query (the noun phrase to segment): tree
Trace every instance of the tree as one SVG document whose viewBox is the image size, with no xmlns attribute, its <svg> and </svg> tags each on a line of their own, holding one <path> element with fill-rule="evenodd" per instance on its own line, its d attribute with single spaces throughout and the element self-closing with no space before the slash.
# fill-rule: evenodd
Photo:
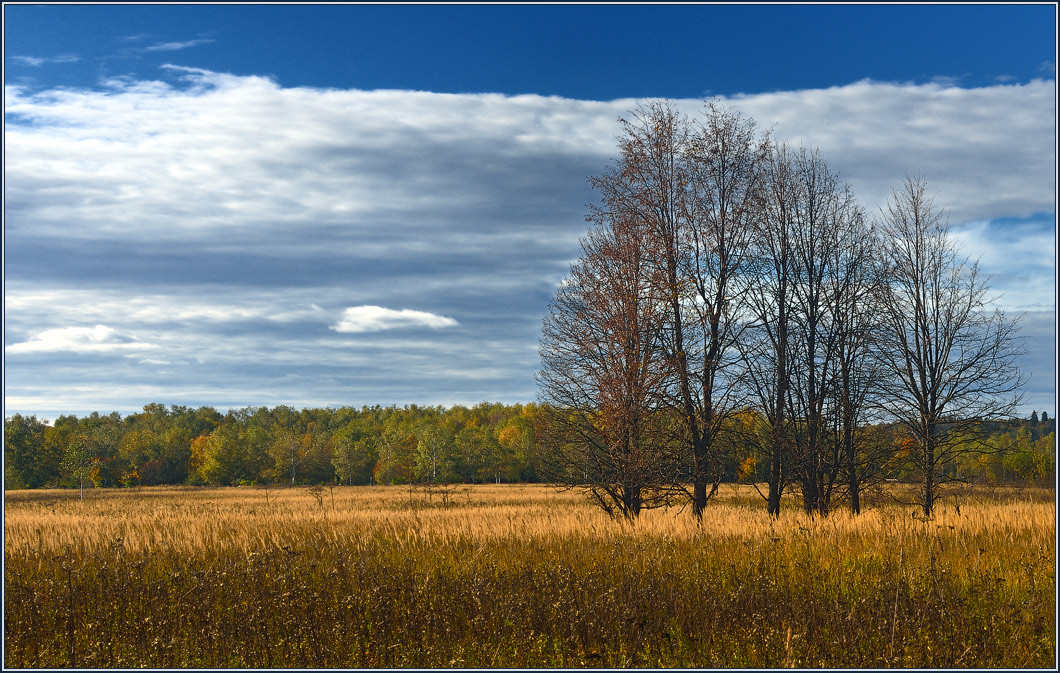
<svg viewBox="0 0 1060 673">
<path fill-rule="evenodd" d="M 240 448 L 240 472 L 248 479 L 255 481 L 266 481 L 271 478 L 273 460 L 269 453 L 271 439 L 267 428 L 261 425 L 255 424 L 249 426 L 243 425 L 233 425 L 238 432 L 237 440 Z"/>
<path fill-rule="evenodd" d="M 453 474 L 453 462 L 452 458 L 454 437 L 450 428 L 439 418 L 432 416 L 422 420 L 417 429 L 417 442 L 415 456 L 415 473 L 418 480 L 429 482 L 433 484 L 451 481 Z"/>
<path fill-rule="evenodd" d="M 741 334 L 740 315 L 743 295 L 737 282 L 746 260 L 751 236 L 760 213 L 762 157 L 769 143 L 757 136 L 754 122 L 713 103 L 707 106 L 702 122 L 692 123 L 667 103 L 655 103 L 640 107 L 630 120 L 622 120 L 624 134 L 620 140 L 621 160 L 592 183 L 601 193 L 603 205 L 598 216 L 622 213 L 646 233 L 647 262 L 656 267 L 652 281 L 661 284 L 656 294 L 662 311 L 661 353 L 674 377 L 666 403 L 675 419 L 674 440 L 683 446 L 691 472 L 691 512 L 699 521 L 708 500 L 715 494 L 729 460 L 720 437 L 728 418 L 743 406 L 738 386 L 732 385 L 735 345 Z"/>
<path fill-rule="evenodd" d="M 756 223 L 753 259 L 742 278 L 749 299 L 747 337 L 739 342 L 745 363 L 745 377 L 763 413 L 764 426 L 751 436 L 759 442 L 759 453 L 768 458 L 766 504 L 771 516 L 779 512 L 781 497 L 788 485 L 799 486 L 805 512 L 827 514 L 834 495 L 844 489 L 840 478 L 845 474 L 846 490 L 856 510 L 860 483 L 873 472 L 866 467 L 876 463 L 860 450 L 876 446 L 861 429 L 875 374 L 872 356 L 873 310 L 871 302 L 876 281 L 872 234 L 850 187 L 840 182 L 818 152 L 779 144 L 772 149 L 766 162 L 762 216 Z"/>
<path fill-rule="evenodd" d="M 239 428 L 234 424 L 222 424 L 210 433 L 196 440 L 196 451 L 201 450 L 200 476 L 206 483 L 230 485 L 237 483 L 245 473 L 244 451 L 239 435 Z"/>
<path fill-rule="evenodd" d="M 315 419 L 307 423 L 306 431 L 301 436 L 301 449 L 302 457 L 299 469 L 300 478 L 302 483 L 314 484 L 335 483 L 336 473 L 333 461 L 333 446 L 328 433 L 324 428 L 322 423 Z"/>
<path fill-rule="evenodd" d="M 968 443 L 953 441 L 957 436 L 978 433 L 983 421 L 1010 416 L 1020 401 L 1017 392 L 1024 380 L 1015 364 L 1020 353 L 1015 322 L 1006 320 L 1001 310 L 989 311 L 988 287 L 976 264 L 962 257 L 949 235 L 947 218 L 925 194 L 925 183 L 918 177 L 907 177 L 902 187 L 894 191 L 883 214 L 884 250 L 887 279 L 881 310 L 885 322 L 880 353 L 888 369 L 884 391 L 886 409 L 910 436 L 916 447 L 912 458 L 923 482 L 919 502 L 925 517 L 932 514 L 939 484 L 947 479 L 942 467 L 967 450 Z"/>
<path fill-rule="evenodd" d="M 84 482 L 88 479 L 95 460 L 89 438 L 82 434 L 74 436 L 64 453 L 61 465 L 63 473 L 67 476 L 73 478 L 80 488 L 80 500 L 84 500 Z"/>
<path fill-rule="evenodd" d="M 541 398 L 546 404 L 554 440 L 560 448 L 554 454 L 553 476 L 571 487 L 584 487 L 609 515 L 634 520 L 643 508 L 665 504 L 677 477 L 670 456 L 664 415 L 666 388 L 672 379 L 661 350 L 665 307 L 656 265 L 651 264 L 650 232 L 623 208 L 594 211 L 589 218 L 596 224 L 582 242 L 582 254 L 550 304 L 541 335 L 542 368 L 537 376 Z"/>
<path fill-rule="evenodd" d="M 489 434 L 488 430 L 479 424 L 477 419 L 473 419 L 453 435 L 453 439 L 458 468 L 466 482 L 474 483 L 490 461 L 488 439 Z"/>
<path fill-rule="evenodd" d="M 672 304 L 671 311 L 685 313 L 681 320 L 674 320 L 669 331 L 670 355 L 680 361 L 677 371 L 679 381 L 681 417 L 685 420 L 684 437 L 692 455 L 693 470 L 692 513 L 699 521 L 708 499 L 717 492 L 718 485 L 736 458 L 725 448 L 734 444 L 733 428 L 736 414 L 745 407 L 744 386 L 738 385 L 735 369 L 739 362 L 739 344 L 744 334 L 747 293 L 741 282 L 750 258 L 753 236 L 761 218 L 764 193 L 764 162 L 770 146 L 768 136 L 759 137 L 753 120 L 712 103 L 707 106 L 704 121 L 694 129 L 689 140 L 684 229 L 677 242 L 680 278 L 687 290 L 679 303 Z"/>
<path fill-rule="evenodd" d="M 130 464 L 118 455 L 118 446 L 124 430 L 121 415 L 116 411 L 106 417 L 94 412 L 81 420 L 81 437 L 92 458 L 89 476 L 94 485 L 98 487 L 116 486 L 125 481 L 130 470 Z"/>
<path fill-rule="evenodd" d="M 413 451 L 411 443 L 415 441 L 415 436 L 402 427 L 397 419 L 392 416 L 386 423 L 378 437 L 378 460 L 373 470 L 373 480 L 379 484 L 396 484 L 405 483 L 411 479 L 411 458 Z"/>
<path fill-rule="evenodd" d="M 778 516 L 783 492 L 791 480 L 791 465 L 794 448 L 788 412 L 789 391 L 793 374 L 791 347 L 794 326 L 792 318 L 797 269 L 794 241 L 796 222 L 795 209 L 799 194 L 791 150 L 785 145 L 779 145 L 769 155 L 765 166 L 763 215 L 755 232 L 753 261 L 745 278 L 751 310 L 748 337 L 740 342 L 745 368 L 745 380 L 757 397 L 764 421 L 759 437 L 759 452 L 768 459 L 767 510 L 770 516 Z"/>
<path fill-rule="evenodd" d="M 372 433 L 365 430 L 361 423 L 351 422 L 332 436 L 332 463 L 342 484 L 371 484 L 372 475 L 371 471 L 378 458 Z"/>
<path fill-rule="evenodd" d="M 855 515 L 861 512 L 861 491 L 866 484 L 879 479 L 891 451 L 891 443 L 866 423 L 867 417 L 874 411 L 879 378 L 883 375 L 875 337 L 880 328 L 878 297 L 880 277 L 877 251 L 879 242 L 876 230 L 858 208 L 852 215 L 843 245 L 836 246 L 831 275 L 836 301 L 833 316 L 837 338 L 833 389 L 834 403 L 832 431 L 836 448 L 835 463 L 844 473 L 850 511 Z"/>
<path fill-rule="evenodd" d="M 54 457 L 57 475 L 54 482 L 56 486 L 60 486 L 67 474 L 62 462 L 69 446 L 76 436 L 82 432 L 77 417 L 72 415 L 64 415 L 57 417 L 51 426 L 45 428 L 43 455 Z"/>
<path fill-rule="evenodd" d="M 303 436 L 295 431 L 285 428 L 278 428 L 274 433 L 273 439 L 268 448 L 269 455 L 272 457 L 274 466 L 274 475 L 277 480 L 284 479 L 289 475 L 291 485 L 295 485 L 299 467 L 307 452 Z"/>
<path fill-rule="evenodd" d="M 61 453 L 50 451 L 45 442 L 46 424 L 35 417 L 16 414 L 4 422 L 4 448 L 6 487 L 27 488 L 34 488 L 42 486 L 55 479 L 59 472 Z"/>
<path fill-rule="evenodd" d="M 792 475 L 801 488 L 804 510 L 808 513 L 827 513 L 828 492 L 835 479 L 835 464 L 828 465 L 827 446 L 830 440 L 826 405 L 832 398 L 832 380 L 840 337 L 833 311 L 846 289 L 841 283 L 832 282 L 835 275 L 834 265 L 846 233 L 852 198 L 848 191 L 844 192 L 818 153 L 802 148 L 791 157 L 795 196 L 790 203 L 794 226 L 790 232 L 793 273 L 791 291 L 789 343 L 790 366 L 786 401 L 792 444 Z"/>
<path fill-rule="evenodd" d="M 865 369 L 870 354 L 864 332 L 870 327 L 867 316 L 871 266 L 863 214 L 849 186 L 842 184 L 817 152 L 803 148 L 792 157 L 797 192 L 792 202 L 795 227 L 791 232 L 794 272 L 791 288 L 790 374 L 786 404 L 793 443 L 792 471 L 802 490 L 804 511 L 827 515 L 833 491 L 845 461 L 843 454 L 855 452 L 854 438 L 865 393 L 872 380 Z"/>
</svg>

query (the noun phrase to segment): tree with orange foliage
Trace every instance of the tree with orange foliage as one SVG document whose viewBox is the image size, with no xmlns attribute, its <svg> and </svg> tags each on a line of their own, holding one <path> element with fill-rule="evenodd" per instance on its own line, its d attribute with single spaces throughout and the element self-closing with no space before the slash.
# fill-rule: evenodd
<svg viewBox="0 0 1060 673">
<path fill-rule="evenodd" d="M 538 376 L 539 389 L 547 411 L 554 451 L 551 477 L 571 487 L 584 487 L 609 515 L 635 521 L 642 509 L 665 505 L 679 475 L 674 464 L 664 413 L 672 373 L 662 352 L 665 306 L 658 266 L 651 263 L 650 231 L 623 209 L 594 211 L 595 225 L 582 242 L 582 254 L 551 303 L 544 322 L 540 347 L 542 366 Z"/>
</svg>

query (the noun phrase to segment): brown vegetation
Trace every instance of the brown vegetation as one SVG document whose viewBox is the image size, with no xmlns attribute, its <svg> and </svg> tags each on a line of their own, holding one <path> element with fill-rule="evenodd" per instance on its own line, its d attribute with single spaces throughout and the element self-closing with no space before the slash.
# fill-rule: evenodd
<svg viewBox="0 0 1060 673">
<path fill-rule="evenodd" d="M 5 667 L 362 666 L 940 666 L 1051 666 L 1055 655 L 1055 511 L 1051 489 L 947 491 L 930 522 L 911 516 L 915 510 L 866 497 L 864 514 L 810 518 L 790 508 L 775 520 L 762 515 L 757 494 L 748 487 L 723 486 L 701 525 L 677 510 L 648 510 L 635 525 L 612 520 L 577 493 L 543 486 L 465 486 L 453 487 L 228 488 L 224 489 L 156 488 L 88 491 L 82 503 L 75 492 L 56 490 L 8 492 L 5 515 Z"/>
</svg>

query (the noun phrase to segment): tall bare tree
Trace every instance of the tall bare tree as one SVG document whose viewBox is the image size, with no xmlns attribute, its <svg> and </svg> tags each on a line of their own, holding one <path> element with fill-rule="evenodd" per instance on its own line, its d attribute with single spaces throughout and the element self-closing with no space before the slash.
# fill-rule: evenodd
<svg viewBox="0 0 1060 673">
<path fill-rule="evenodd" d="M 744 347 L 748 381 L 753 383 L 770 432 L 759 438 L 770 461 L 766 509 L 776 515 L 783 490 L 792 482 L 799 486 L 805 511 L 826 514 L 843 467 L 836 430 L 846 431 L 852 441 L 859 408 L 856 386 L 865 382 L 850 375 L 865 357 L 865 345 L 851 340 L 851 330 L 864 329 L 862 305 L 868 294 L 860 277 L 868 274 L 871 261 L 866 252 L 864 216 L 849 186 L 842 184 L 817 151 L 793 150 L 783 144 L 775 148 L 768 163 L 768 187 L 763 218 L 757 229 L 755 264 L 745 278 L 753 300 L 751 334 Z M 840 405 L 845 405 L 848 428 L 835 427 Z"/>
<path fill-rule="evenodd" d="M 883 303 L 883 316 L 886 322 L 881 353 L 890 375 L 885 378 L 886 408 L 914 441 L 916 449 L 911 459 L 923 478 L 919 503 L 925 516 L 930 516 L 936 502 L 938 485 L 949 478 L 943 469 L 970 445 L 955 440 L 958 435 L 972 435 L 983 421 L 1012 415 L 1018 403 L 1023 378 L 1015 364 L 1020 352 L 1016 322 L 1007 320 L 1001 311 L 989 309 L 988 285 L 979 273 L 978 264 L 960 256 L 958 248 L 950 238 L 946 213 L 935 208 L 921 177 L 908 177 L 900 189 L 895 190 L 883 214 L 884 249 L 888 282 Z"/>
<path fill-rule="evenodd" d="M 832 425 L 833 447 L 832 465 L 842 473 L 846 499 L 853 514 L 861 512 L 861 493 L 864 487 L 882 478 L 882 468 L 892 451 L 891 443 L 882 441 L 879 432 L 870 427 L 870 422 L 878 419 L 876 404 L 883 372 L 878 354 L 877 335 L 882 327 L 878 297 L 883 275 L 880 271 L 878 231 L 860 209 L 855 208 L 840 244 L 834 247 L 830 276 L 836 301 L 833 316 L 836 338 L 836 351 L 834 360 Z"/>
<path fill-rule="evenodd" d="M 788 408 L 789 390 L 792 376 L 791 343 L 794 326 L 792 316 L 797 269 L 794 241 L 799 190 L 792 150 L 782 143 L 773 149 L 765 163 L 763 216 L 755 229 L 753 261 L 745 278 L 750 310 L 748 337 L 740 343 L 745 369 L 745 382 L 753 389 L 765 421 L 764 435 L 760 437 L 759 451 L 768 459 L 767 510 L 770 516 L 778 515 L 783 491 L 791 481 L 793 446 Z"/>
<path fill-rule="evenodd" d="M 669 403 L 677 420 L 675 440 L 684 445 L 691 467 L 691 499 L 693 515 L 699 520 L 708 500 L 715 494 L 726 468 L 725 442 L 720 439 L 727 420 L 740 406 L 738 393 L 742 388 L 730 384 L 740 326 L 742 295 L 737 281 L 745 261 L 761 197 L 761 165 L 766 143 L 758 137 L 753 121 L 713 103 L 708 104 L 702 121 L 693 124 L 670 104 L 654 103 L 640 107 L 629 120 L 623 120 L 624 135 L 620 138 L 621 161 L 592 182 L 601 194 L 604 209 L 624 211 L 650 234 L 651 260 L 657 267 L 666 314 L 664 337 L 665 353 L 675 379 Z"/>
<path fill-rule="evenodd" d="M 725 447 L 733 442 L 725 434 L 733 429 L 732 416 L 746 406 L 742 393 L 747 389 L 736 381 L 736 369 L 740 363 L 738 344 L 743 334 L 746 292 L 740 281 L 749 260 L 751 240 L 761 218 L 764 193 L 763 168 L 769 149 L 768 139 L 759 135 L 752 119 L 742 117 L 737 111 L 710 103 L 689 144 L 684 224 L 678 243 L 681 285 L 680 302 L 671 309 L 676 313 L 684 313 L 685 330 L 670 330 L 669 353 L 678 361 L 679 405 L 686 425 L 684 434 L 693 456 L 692 513 L 700 519 L 707 500 L 715 494 L 731 456 Z"/>
</svg>

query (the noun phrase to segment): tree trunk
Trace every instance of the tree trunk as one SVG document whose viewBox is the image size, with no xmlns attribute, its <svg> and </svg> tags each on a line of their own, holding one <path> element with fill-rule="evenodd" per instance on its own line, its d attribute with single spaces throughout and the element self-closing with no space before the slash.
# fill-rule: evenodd
<svg viewBox="0 0 1060 673">
<path fill-rule="evenodd" d="M 783 469 L 782 456 L 784 449 L 785 406 L 788 386 L 786 349 L 787 337 L 786 316 L 783 309 L 785 303 L 781 300 L 781 317 L 778 321 L 777 385 L 774 418 L 772 430 L 770 469 L 767 500 L 767 512 L 771 518 L 779 515 L 783 483 Z M 782 285 L 782 299 L 784 290 Z"/>
<path fill-rule="evenodd" d="M 705 464 L 706 458 L 705 451 L 701 451 L 697 446 L 695 457 L 695 472 L 693 476 L 693 514 L 698 524 L 702 522 L 703 514 L 707 501 L 707 476 Z"/>
<path fill-rule="evenodd" d="M 776 437 L 777 432 L 774 432 L 775 437 L 770 462 L 770 471 L 768 484 L 767 505 L 767 511 L 770 517 L 778 517 L 780 509 L 780 502 L 782 487 L 782 474 L 781 449 Z"/>
<path fill-rule="evenodd" d="M 925 517 L 930 517 L 932 514 L 935 496 L 935 476 L 934 445 L 933 438 L 929 438 L 925 440 L 924 455 L 924 476 L 922 509 Z"/>
<path fill-rule="evenodd" d="M 843 439 L 847 465 L 849 490 L 850 504 L 852 514 L 856 515 L 860 515 L 860 486 L 856 471 L 856 459 L 852 424 L 849 419 L 849 415 L 845 421 L 844 434 Z"/>
<path fill-rule="evenodd" d="M 815 470 L 815 465 L 816 461 L 811 458 L 806 468 L 808 475 L 803 481 L 803 507 L 806 514 L 812 515 L 818 511 L 820 506 L 820 495 Z"/>
</svg>

